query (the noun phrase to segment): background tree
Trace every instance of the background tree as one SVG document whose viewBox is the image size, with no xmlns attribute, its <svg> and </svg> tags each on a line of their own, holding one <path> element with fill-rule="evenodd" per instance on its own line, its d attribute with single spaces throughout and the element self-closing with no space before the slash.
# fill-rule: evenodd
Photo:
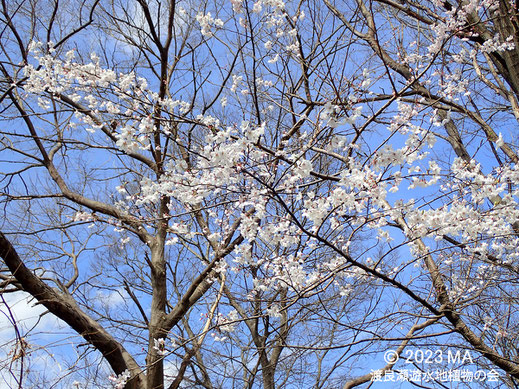
<svg viewBox="0 0 519 389">
<path fill-rule="evenodd" d="M 516 386 L 519 373 L 517 338 L 517 153 L 518 85 L 517 8 L 507 1 L 435 2 L 386 1 L 286 2 L 271 0 L 192 3 L 188 1 L 68 1 L 19 0 L 2 3 L 1 59 L 2 147 L 2 223 L 0 239 L 2 289 L 6 316 L 16 335 L 2 368 L 11 386 L 163 388 L 197 387 L 214 388 L 356 387 L 392 373 L 425 387 L 442 387 L 441 369 L 484 370 L 485 378 L 476 378 L 478 386 Z M 50 314 L 34 307 L 34 314 L 61 319 L 62 333 L 45 340 L 19 322 L 11 306 L 28 294 Z M 43 374 L 41 355 L 49 355 L 64 368 L 57 372 Z M 466 372 L 459 385 L 474 387 Z M 445 355 L 466 355 L 470 357 L 451 361 Z M 416 350 L 430 354 L 428 360 L 417 358 Z"/>
</svg>

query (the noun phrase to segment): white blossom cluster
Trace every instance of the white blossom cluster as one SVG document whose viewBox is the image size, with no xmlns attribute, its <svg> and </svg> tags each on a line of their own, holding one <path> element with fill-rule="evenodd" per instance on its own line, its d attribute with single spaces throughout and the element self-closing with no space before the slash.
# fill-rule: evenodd
<svg viewBox="0 0 519 389">
<path fill-rule="evenodd" d="M 204 37 L 209 38 L 213 36 L 213 32 L 212 29 L 216 29 L 224 27 L 224 22 L 218 18 L 214 19 L 209 11 L 207 14 L 201 13 L 197 13 L 196 19 L 199 24 L 201 28 L 201 32 Z"/>
<path fill-rule="evenodd" d="M 114 389 L 123 389 L 131 376 L 130 372 L 127 370 L 117 376 L 110 376 L 109 378 L 112 383 Z"/>
<path fill-rule="evenodd" d="M 50 53 L 42 53 L 40 44 L 33 43 L 32 48 L 39 65 L 35 67 L 29 64 L 24 69 L 27 78 L 24 85 L 25 92 L 40 95 L 39 102 L 43 109 L 47 109 L 49 102 L 49 96 L 63 94 L 75 102 L 85 106 L 96 115 L 106 114 L 120 118 L 122 122 L 114 135 L 117 140 L 116 144 L 122 151 L 131 152 L 150 149 L 150 134 L 155 128 L 154 118 L 148 114 L 142 114 L 149 107 L 144 103 L 145 99 L 153 101 L 158 99 L 157 94 L 149 89 L 147 80 L 132 73 L 116 75 L 113 70 L 104 68 L 100 63 L 99 58 L 92 54 L 92 63 L 82 64 L 73 61 L 74 57 L 74 50 L 67 52 L 65 62 L 55 57 Z M 190 108 L 190 104 L 180 100 L 175 100 L 168 97 L 160 101 L 163 108 L 172 112 L 186 113 Z M 97 122 L 90 116 L 76 111 L 76 120 L 85 125 L 88 132 L 94 133 L 104 126 L 108 127 L 109 123 Z M 97 97 L 97 93 L 102 94 L 108 89 L 114 92 L 113 100 Z M 168 132 L 167 125 L 162 131 Z"/>
</svg>

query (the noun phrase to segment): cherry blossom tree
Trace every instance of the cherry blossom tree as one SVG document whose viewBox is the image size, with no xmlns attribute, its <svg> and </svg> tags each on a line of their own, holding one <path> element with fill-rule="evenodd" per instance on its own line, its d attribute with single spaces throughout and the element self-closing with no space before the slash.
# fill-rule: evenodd
<svg viewBox="0 0 519 389">
<path fill-rule="evenodd" d="M 461 386 L 515 387 L 519 377 L 517 291 L 518 204 L 517 135 L 519 84 L 518 9 L 508 0 L 439 1 L 337 0 L 286 2 L 279 0 L 193 2 L 169 0 L 2 0 L 1 65 L 1 196 L 3 215 L 0 236 L 2 310 L 14 332 L 1 366 L 6 382 L 14 387 L 216 388 L 355 387 L 390 378 L 430 387 L 443 387 L 440 371 L 469 371 L 455 381 Z M 41 318 L 58 317 L 52 338 L 41 337 L 41 325 L 24 326 L 12 308 L 16 299 Z M 43 373 L 42 354 L 61 368 Z"/>
</svg>

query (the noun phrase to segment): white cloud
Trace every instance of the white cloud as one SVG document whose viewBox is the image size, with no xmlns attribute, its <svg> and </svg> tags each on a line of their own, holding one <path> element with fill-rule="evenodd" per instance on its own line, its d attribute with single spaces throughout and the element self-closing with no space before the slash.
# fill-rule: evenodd
<svg viewBox="0 0 519 389">
<path fill-rule="evenodd" d="M 28 294 L 24 292 L 15 292 L 2 295 L 4 301 L 0 301 L 0 389 L 4 389 L 18 387 L 12 373 L 19 374 L 20 370 L 20 358 L 21 344 L 19 337 L 24 338 L 25 352 L 24 363 L 26 367 L 30 364 L 32 369 L 39 368 L 47 375 L 55 373 L 59 374 L 60 366 L 45 346 L 54 343 L 56 336 L 62 338 L 63 329 L 67 325 L 51 314 L 46 312 L 45 307 L 39 304 Z"/>
<path fill-rule="evenodd" d="M 168 387 L 172 384 L 178 373 L 179 372 L 178 361 L 170 360 L 166 360 L 164 363 L 164 375 L 165 379 L 164 382 L 166 387 Z"/>
<path fill-rule="evenodd" d="M 127 302 L 128 295 L 123 288 L 119 288 L 112 291 L 107 292 L 103 291 L 98 291 L 95 296 L 95 300 L 100 303 L 103 307 L 111 309 L 116 309 Z"/>
<path fill-rule="evenodd" d="M 6 305 L 0 301 L 0 340 L 13 339 L 15 335 L 15 330 L 12 322 L 11 313 L 14 318 L 22 337 L 29 333 L 36 329 L 47 332 L 53 329 L 58 329 L 65 324 L 53 315 L 49 313 L 45 314 L 46 310 L 44 306 L 37 304 L 35 300 L 28 294 L 24 292 L 16 292 L 3 295 Z"/>
</svg>

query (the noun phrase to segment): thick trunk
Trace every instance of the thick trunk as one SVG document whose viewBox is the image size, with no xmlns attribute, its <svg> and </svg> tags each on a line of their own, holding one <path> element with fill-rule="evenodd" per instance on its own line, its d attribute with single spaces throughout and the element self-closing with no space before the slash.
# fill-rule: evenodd
<svg viewBox="0 0 519 389">
<path fill-rule="evenodd" d="M 147 389 L 164 389 L 164 376 L 163 357 L 155 348 L 155 341 L 159 339 L 167 339 L 168 331 L 164 326 L 165 311 L 167 295 L 166 280 L 166 267 L 164 255 L 164 241 L 159 233 L 151 247 L 151 276 L 153 292 L 151 307 L 151 315 L 149 325 L 149 339 L 147 361 Z"/>
<path fill-rule="evenodd" d="M 272 364 L 264 350 L 260 355 L 260 361 L 262 369 L 263 389 L 275 389 L 274 378 L 274 372 L 275 368 Z"/>
<path fill-rule="evenodd" d="M 502 39 L 505 40 L 511 37 L 514 44 L 514 46 L 511 50 L 507 50 L 500 53 L 504 60 L 503 72 L 503 76 L 514 92 L 519 100 L 519 20 L 516 9 L 511 8 L 512 2 L 505 0 L 501 0 L 499 3 L 499 7 L 493 16 L 495 20 L 494 24 Z"/>
</svg>

